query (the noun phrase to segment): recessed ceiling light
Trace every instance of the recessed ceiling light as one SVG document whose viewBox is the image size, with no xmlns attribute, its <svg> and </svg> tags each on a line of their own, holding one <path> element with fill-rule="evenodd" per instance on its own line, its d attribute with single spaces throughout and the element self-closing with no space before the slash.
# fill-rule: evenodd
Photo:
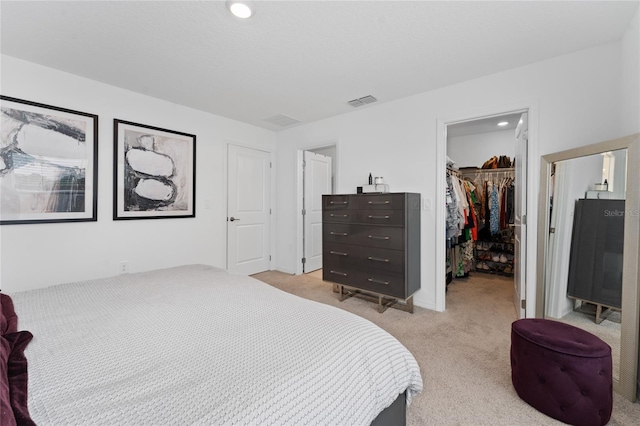
<svg viewBox="0 0 640 426">
<path fill-rule="evenodd" d="M 253 13 L 252 9 L 249 2 L 233 1 L 227 1 L 226 3 L 227 7 L 231 12 L 234 15 L 239 18 L 245 19 L 251 17 Z"/>
<path fill-rule="evenodd" d="M 501 126 L 505 126 L 509 124 L 509 122 L 505 121 L 501 121 L 503 122 L 500 122 L 496 125 L 503 127 Z"/>
</svg>

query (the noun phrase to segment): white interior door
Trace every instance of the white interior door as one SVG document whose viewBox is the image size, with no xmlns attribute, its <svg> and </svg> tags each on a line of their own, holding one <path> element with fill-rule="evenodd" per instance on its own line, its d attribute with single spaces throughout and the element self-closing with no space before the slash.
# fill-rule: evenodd
<svg viewBox="0 0 640 426">
<path fill-rule="evenodd" d="M 268 270 L 270 266 L 270 174 L 271 165 L 270 153 L 262 151 L 234 145 L 228 145 L 228 169 L 227 262 L 227 268 L 229 272 L 239 274 L 248 275 Z"/>
<path fill-rule="evenodd" d="M 304 251 L 303 272 L 310 272 L 322 268 L 322 194 L 331 194 L 332 158 L 308 151 L 304 151 L 303 170 L 303 203 L 304 225 L 303 229 Z"/>
<path fill-rule="evenodd" d="M 515 235 L 514 262 L 514 304 L 518 318 L 525 318 L 526 282 L 526 210 L 527 166 L 528 124 L 528 113 L 523 113 L 516 129 L 515 173 L 515 200 L 514 211 L 515 215 L 514 222 L 515 227 L 514 231 Z"/>
</svg>

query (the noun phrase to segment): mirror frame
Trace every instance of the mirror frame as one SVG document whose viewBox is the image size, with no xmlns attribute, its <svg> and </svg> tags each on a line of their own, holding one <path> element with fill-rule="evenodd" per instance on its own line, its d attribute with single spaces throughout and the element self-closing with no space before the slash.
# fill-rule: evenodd
<svg viewBox="0 0 640 426">
<path fill-rule="evenodd" d="M 614 390 L 632 402 L 635 402 L 638 384 L 638 351 L 640 307 L 639 245 L 640 241 L 640 132 L 632 135 L 542 156 L 540 167 L 540 191 L 539 196 L 537 264 L 536 317 L 544 318 L 546 309 L 545 290 L 545 265 L 549 235 L 548 231 L 550 224 L 549 204 L 551 167 L 553 163 L 627 148 L 627 181 L 625 207 L 625 232 L 623 256 L 622 299 L 620 357 L 620 371 L 618 379 L 613 379 Z"/>
</svg>

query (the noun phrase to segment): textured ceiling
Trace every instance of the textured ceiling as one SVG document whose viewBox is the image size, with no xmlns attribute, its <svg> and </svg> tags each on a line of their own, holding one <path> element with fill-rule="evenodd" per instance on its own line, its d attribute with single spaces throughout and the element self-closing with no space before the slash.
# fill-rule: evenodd
<svg viewBox="0 0 640 426">
<path fill-rule="evenodd" d="M 0 4 L 2 53 L 130 90 L 273 130 L 284 128 L 264 120 L 283 113 L 305 123 L 354 110 L 347 101 L 369 95 L 386 102 L 620 39 L 637 9 L 639 1 L 567 2 L 555 1 L 533 2 L 382 1 L 372 2 L 339 1 L 254 1 L 255 16 L 242 21 L 229 14 L 223 1 L 69 2 L 65 1 L 17 2 L 3 0 Z"/>
</svg>

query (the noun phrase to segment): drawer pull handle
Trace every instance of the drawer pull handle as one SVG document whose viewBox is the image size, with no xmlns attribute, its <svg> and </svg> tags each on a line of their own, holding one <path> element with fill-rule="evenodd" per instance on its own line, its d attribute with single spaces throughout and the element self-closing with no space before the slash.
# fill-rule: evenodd
<svg viewBox="0 0 640 426">
<path fill-rule="evenodd" d="M 347 276 L 348 274 L 343 272 L 335 271 L 331 270 L 330 273 L 343 276 Z"/>
<path fill-rule="evenodd" d="M 330 255 L 331 254 L 342 256 L 348 256 L 348 253 L 338 252 L 334 251 L 330 251 Z"/>
<path fill-rule="evenodd" d="M 339 215 L 335 214 L 331 213 L 333 214 L 330 214 L 330 217 L 340 217 L 347 218 L 348 216 L 348 214 Z"/>
<path fill-rule="evenodd" d="M 368 235 L 368 238 L 375 239 L 385 240 L 389 240 L 391 238 L 388 236 L 384 236 Z"/>
<path fill-rule="evenodd" d="M 381 262 L 385 262 L 387 263 L 391 260 L 383 258 L 378 258 L 369 256 L 368 259 L 369 260 Z"/>
<path fill-rule="evenodd" d="M 382 216 L 370 215 L 368 215 L 368 218 L 371 219 L 388 219 L 391 217 L 387 215 Z"/>
<path fill-rule="evenodd" d="M 344 233 L 335 232 L 331 231 L 330 234 L 331 235 L 343 236 L 347 236 L 348 234 L 346 232 Z"/>
<path fill-rule="evenodd" d="M 392 202 L 388 200 L 384 200 L 386 201 L 369 201 L 368 204 L 375 205 L 380 205 L 389 204 Z"/>
<path fill-rule="evenodd" d="M 378 279 L 368 278 L 368 281 L 374 283 L 386 285 L 389 285 L 389 281 L 377 280 Z"/>
<path fill-rule="evenodd" d="M 330 201 L 329 204 L 341 204 L 345 205 L 348 204 L 348 201 L 344 201 L 340 202 L 336 201 Z"/>
</svg>

